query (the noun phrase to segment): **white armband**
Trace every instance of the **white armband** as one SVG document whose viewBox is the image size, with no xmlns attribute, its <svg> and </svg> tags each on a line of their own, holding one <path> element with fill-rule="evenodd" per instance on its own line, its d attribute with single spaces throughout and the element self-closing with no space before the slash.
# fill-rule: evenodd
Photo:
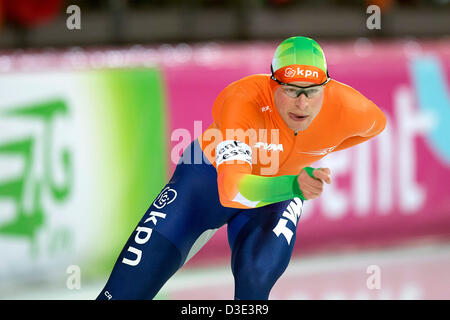
<svg viewBox="0 0 450 320">
<path fill-rule="evenodd" d="M 234 160 L 238 160 L 246 162 L 252 165 L 252 150 L 250 146 L 246 144 L 239 141 L 233 140 L 226 140 L 218 144 L 216 148 L 216 165 L 217 167 L 225 161 Z"/>
</svg>

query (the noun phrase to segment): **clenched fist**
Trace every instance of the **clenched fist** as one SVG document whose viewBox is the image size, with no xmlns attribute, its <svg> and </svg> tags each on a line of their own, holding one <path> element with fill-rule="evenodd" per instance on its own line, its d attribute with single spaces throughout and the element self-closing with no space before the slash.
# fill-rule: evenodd
<svg viewBox="0 0 450 320">
<path fill-rule="evenodd" d="M 320 196 L 323 190 L 323 181 L 330 185 L 331 181 L 330 170 L 329 168 L 319 168 L 315 169 L 311 168 L 312 170 L 312 178 L 303 168 L 301 171 L 297 179 L 300 188 L 306 200 L 312 199 L 316 198 Z"/>
</svg>

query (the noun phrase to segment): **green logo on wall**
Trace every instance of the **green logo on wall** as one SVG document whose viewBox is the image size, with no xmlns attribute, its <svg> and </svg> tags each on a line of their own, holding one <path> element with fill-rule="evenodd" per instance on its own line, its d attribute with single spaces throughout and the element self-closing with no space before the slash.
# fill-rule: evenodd
<svg viewBox="0 0 450 320">
<path fill-rule="evenodd" d="M 61 204 L 65 202 L 72 191 L 73 181 L 73 165 L 71 152 L 65 148 L 57 151 L 53 142 L 56 134 L 65 134 L 60 132 L 55 132 L 54 122 L 59 119 L 68 117 L 68 108 L 65 102 L 59 99 L 11 108 L 1 112 L 0 116 L 3 120 L 14 119 L 18 120 L 37 121 L 43 128 L 42 135 L 30 135 L 19 139 L 15 138 L 7 142 L 0 142 L 0 157 L 8 157 L 19 158 L 23 164 L 20 174 L 5 181 L 0 180 L 0 202 L 5 201 L 13 202 L 15 210 L 13 218 L 0 223 L 0 235 L 29 239 L 31 244 L 31 252 L 34 257 L 39 251 L 39 246 L 36 240 L 37 232 L 45 227 L 50 214 L 45 208 L 43 194 L 54 203 Z M 71 233 L 68 227 L 49 227 L 49 252 L 53 253 L 68 247 L 70 243 Z M 63 183 L 55 183 L 54 170 L 55 166 L 60 166 L 64 177 Z M 38 173 L 34 170 L 36 162 L 40 162 L 42 170 Z M 24 127 L 28 124 L 24 121 Z"/>
</svg>

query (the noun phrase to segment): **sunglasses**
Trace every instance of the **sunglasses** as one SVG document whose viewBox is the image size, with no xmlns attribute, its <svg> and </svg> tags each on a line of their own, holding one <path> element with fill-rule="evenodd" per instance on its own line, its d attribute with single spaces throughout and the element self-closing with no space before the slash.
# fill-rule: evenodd
<svg viewBox="0 0 450 320">
<path fill-rule="evenodd" d="M 282 91 L 288 96 L 292 98 L 297 98 L 302 94 L 303 94 L 308 98 L 313 98 L 319 95 L 323 86 L 331 80 L 331 78 L 327 78 L 327 80 L 320 84 L 316 84 L 304 87 L 298 86 L 293 84 L 289 84 L 279 81 L 281 80 L 276 79 L 274 75 L 272 73 L 271 79 L 275 81 L 279 84 L 283 86 Z"/>
</svg>

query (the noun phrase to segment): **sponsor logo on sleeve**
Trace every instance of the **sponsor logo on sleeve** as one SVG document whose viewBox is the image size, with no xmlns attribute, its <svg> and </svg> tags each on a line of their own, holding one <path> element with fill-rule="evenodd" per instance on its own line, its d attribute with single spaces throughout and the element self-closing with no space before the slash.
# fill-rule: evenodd
<svg viewBox="0 0 450 320">
<path fill-rule="evenodd" d="M 283 145 L 281 144 L 270 144 L 261 142 L 257 142 L 254 147 L 257 148 L 259 148 L 270 151 L 283 151 Z"/>
</svg>

